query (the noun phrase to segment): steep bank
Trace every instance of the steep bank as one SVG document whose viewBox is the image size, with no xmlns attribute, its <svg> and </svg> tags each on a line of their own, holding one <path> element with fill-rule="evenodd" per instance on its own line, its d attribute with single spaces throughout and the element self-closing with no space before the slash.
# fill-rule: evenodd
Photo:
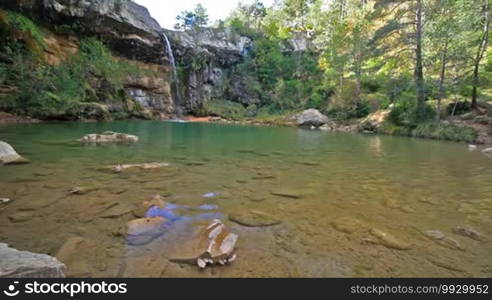
<svg viewBox="0 0 492 300">
<path fill-rule="evenodd" d="M 150 15 L 147 9 L 130 1 L 32 1 L 14 0 L 0 3 L 0 20 L 2 24 L 2 69 L 11 73 L 30 67 L 50 69 L 42 75 L 55 77 L 57 72 L 67 71 L 72 74 L 73 81 L 82 81 L 75 73 L 87 72 L 86 66 L 74 62 L 78 56 L 89 56 L 86 65 L 94 61 L 83 80 L 82 86 L 75 90 L 78 95 L 65 97 L 64 91 L 70 83 L 76 86 L 77 82 L 54 82 L 59 88 L 44 87 L 35 92 L 47 94 L 49 99 L 40 99 L 36 105 L 42 106 L 50 100 L 59 104 L 50 111 L 36 115 L 40 109 L 27 110 L 12 104 L 19 96 L 22 83 L 32 79 L 19 72 L 18 76 L 2 76 L 2 107 L 10 111 L 42 118 L 71 120 L 84 119 L 139 118 L 164 118 L 174 114 L 174 107 L 169 80 L 169 68 L 165 58 L 164 48 L 159 34 L 160 26 Z M 104 49 L 93 49 L 99 46 L 94 40 L 100 41 L 110 52 L 105 54 Z M 66 78 L 55 78 L 55 80 L 62 81 Z"/>
</svg>

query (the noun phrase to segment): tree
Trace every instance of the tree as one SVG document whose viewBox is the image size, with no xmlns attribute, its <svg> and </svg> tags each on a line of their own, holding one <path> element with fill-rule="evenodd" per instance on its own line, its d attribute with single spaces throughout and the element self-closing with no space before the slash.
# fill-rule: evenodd
<svg viewBox="0 0 492 300">
<path fill-rule="evenodd" d="M 473 73 L 472 103 L 472 108 L 476 109 L 477 107 L 478 90 L 479 82 L 479 70 L 481 62 L 487 50 L 489 38 L 490 16 L 490 11 L 489 0 L 483 0 L 482 9 L 482 15 L 481 20 L 483 24 L 483 27 L 476 55 L 474 61 Z"/>
<path fill-rule="evenodd" d="M 209 22 L 207 10 L 201 4 L 197 4 L 197 5 L 193 11 L 184 11 L 179 14 L 176 18 L 177 22 L 175 25 L 175 29 L 182 30 L 188 30 L 206 26 Z"/>
<path fill-rule="evenodd" d="M 414 78 L 416 87 L 417 95 L 417 118 L 419 119 L 423 118 L 425 110 L 425 86 L 423 70 L 423 56 L 422 52 L 423 28 L 423 7 L 422 0 L 416 0 L 415 13 L 415 67 Z"/>
</svg>

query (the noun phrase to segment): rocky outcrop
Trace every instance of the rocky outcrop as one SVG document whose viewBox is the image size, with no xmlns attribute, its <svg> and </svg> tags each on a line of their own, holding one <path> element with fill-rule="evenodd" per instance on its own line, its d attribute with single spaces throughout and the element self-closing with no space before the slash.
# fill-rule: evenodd
<svg viewBox="0 0 492 300">
<path fill-rule="evenodd" d="M 99 243 L 79 237 L 72 237 L 65 242 L 58 251 L 56 255 L 57 259 L 65 264 L 67 268 L 66 275 L 68 277 L 87 277 L 105 269 L 106 265 L 105 259 L 106 257 L 106 250 Z"/>
<path fill-rule="evenodd" d="M 77 104 L 69 111 L 53 116 L 54 119 L 71 120 L 85 119 L 106 120 L 116 118 L 134 118 L 145 119 L 166 118 L 174 113 L 174 106 L 169 83 L 169 69 L 160 33 L 160 25 L 151 16 L 147 9 L 129 0 L 108 0 L 104 1 L 88 0 L 46 0 L 42 1 L 28 0 L 9 0 L 0 2 L 0 7 L 19 12 L 29 17 L 52 32 L 46 31 L 42 55 L 44 62 L 53 65 L 58 65 L 79 51 L 80 37 L 95 37 L 103 41 L 111 50 L 114 56 L 128 60 L 132 63 L 137 64 L 141 72 L 131 74 L 124 83 L 125 96 L 101 78 L 95 78 L 91 86 L 94 94 L 90 102 Z"/>
<path fill-rule="evenodd" d="M 296 121 L 298 126 L 315 127 L 317 128 L 322 126 L 328 123 L 329 122 L 329 118 L 317 110 L 315 109 L 309 109 L 304 111 L 300 114 L 296 116 Z"/>
<path fill-rule="evenodd" d="M 7 165 L 8 164 L 21 164 L 28 163 L 29 161 L 21 156 L 16 152 L 12 146 L 5 142 L 1 141 L 0 142 L 0 163 Z"/>
<path fill-rule="evenodd" d="M 27 15 L 41 23 L 52 25 L 69 25 L 76 30 L 88 35 L 95 35 L 103 40 L 116 52 L 128 58 L 149 63 L 163 63 L 163 47 L 158 33 L 160 29 L 158 22 L 153 19 L 146 8 L 128 0 L 107 0 L 103 1 L 93 0 L 46 0 L 42 1 L 30 0 L 8 0 L 1 3 L 0 7 L 15 10 Z"/>
<path fill-rule="evenodd" d="M 0 242 L 0 278 L 58 278 L 65 277 L 64 273 L 66 268 L 64 264 L 63 264 L 55 258 L 45 254 L 40 254 L 23 251 L 19 251 L 10 247 L 6 244 Z"/>
<path fill-rule="evenodd" d="M 101 134 L 88 134 L 78 140 L 79 142 L 88 143 L 102 144 L 107 143 L 134 143 L 138 142 L 139 138 L 137 136 L 128 134 L 113 132 L 109 131 Z"/>
<path fill-rule="evenodd" d="M 183 32 L 164 30 L 170 41 L 175 55 L 180 63 L 185 66 L 185 77 L 182 83 L 184 89 L 183 106 L 184 112 L 193 113 L 200 112 L 205 102 L 215 99 L 228 99 L 246 105 L 259 103 L 260 96 L 251 89 L 247 88 L 248 79 L 234 72 L 234 66 L 241 62 L 248 54 L 252 48 L 252 42 L 250 38 L 238 34 L 229 29 L 200 28 L 195 30 Z"/>
</svg>

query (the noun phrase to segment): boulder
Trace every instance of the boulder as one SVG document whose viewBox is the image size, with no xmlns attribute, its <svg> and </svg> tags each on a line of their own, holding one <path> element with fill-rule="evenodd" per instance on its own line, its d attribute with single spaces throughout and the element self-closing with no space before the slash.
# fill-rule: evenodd
<svg viewBox="0 0 492 300">
<path fill-rule="evenodd" d="M 0 242 L 0 278 L 60 278 L 65 277 L 64 273 L 66 268 L 65 265 L 55 258 L 45 254 L 40 254 L 23 251 L 19 251 L 10 247 L 6 244 Z"/>
<path fill-rule="evenodd" d="M 29 161 L 21 156 L 16 152 L 12 146 L 5 142 L 1 141 L 0 142 L 0 163 L 5 164 L 3 165 L 12 164 L 21 164 L 28 163 Z"/>
<path fill-rule="evenodd" d="M 329 122 L 329 118 L 320 112 L 316 109 L 309 109 L 304 111 L 300 114 L 295 117 L 296 121 L 299 126 L 315 127 L 317 128 L 322 126 L 328 123 Z"/>
<path fill-rule="evenodd" d="M 210 221 L 204 222 L 190 227 L 191 232 L 182 234 L 185 239 L 181 241 L 177 241 L 177 243 L 170 260 L 174 262 L 179 262 L 197 264 L 200 268 L 204 268 L 208 265 L 219 264 L 223 265 L 231 262 L 236 259 L 235 248 L 238 239 L 238 235 L 230 232 L 222 221 L 215 219 Z"/>
<path fill-rule="evenodd" d="M 97 143 L 95 144 L 102 143 L 134 143 L 138 142 L 139 138 L 137 136 L 128 134 L 127 134 L 108 131 L 101 134 L 88 134 L 78 140 L 79 142 L 88 143 Z"/>
</svg>

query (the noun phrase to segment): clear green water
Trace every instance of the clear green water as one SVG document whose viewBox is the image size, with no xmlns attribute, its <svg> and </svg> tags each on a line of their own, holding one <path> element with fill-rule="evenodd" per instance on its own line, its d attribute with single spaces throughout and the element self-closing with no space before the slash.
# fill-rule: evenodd
<svg viewBox="0 0 492 300">
<path fill-rule="evenodd" d="M 97 242 L 102 250 L 96 267 L 91 266 L 96 262 L 87 259 L 87 276 L 260 276 L 492 276 L 492 160 L 478 151 L 470 152 L 464 144 L 395 137 L 334 133 L 286 128 L 210 124 L 125 121 L 126 122 L 11 125 L 0 127 L 0 138 L 14 146 L 18 152 L 33 162 L 27 165 L 0 167 L 0 196 L 14 199 L 13 203 L 0 207 L 0 240 L 19 249 L 54 254 L 69 237 L 80 236 Z M 109 218 L 104 216 L 104 208 L 116 203 L 130 210 L 155 194 L 165 195 L 167 201 L 186 205 L 217 204 L 231 231 L 239 233 L 238 258 L 232 265 L 199 270 L 195 267 L 167 262 L 167 258 L 156 256 L 158 249 L 152 249 L 149 260 L 140 257 L 139 268 L 129 268 L 128 248 L 119 232 L 126 222 L 135 218 L 131 213 Z M 101 132 L 108 130 L 135 134 L 140 137 L 139 143 L 131 145 L 84 146 L 72 141 L 88 133 Z M 280 225 L 258 228 L 246 227 L 227 221 L 227 214 L 254 209 L 268 213 L 283 221 Z M 172 167 L 156 171 L 116 174 L 101 172 L 100 167 L 122 163 L 142 163 L 156 161 L 170 162 Z M 411 246 L 409 250 L 399 250 L 386 246 L 370 232 L 372 228 L 380 230 Z M 439 230 L 459 244 L 461 249 L 433 241 L 421 233 L 427 230 Z M 485 236 L 482 242 L 452 233 L 456 225 L 472 227 Z M 97 190 L 84 195 L 68 195 L 68 191 L 74 186 L 98 186 Z M 298 199 L 279 197 L 271 193 L 278 190 L 299 195 Z M 215 191 L 220 196 L 204 200 L 202 194 Z M 12 221 L 12 216 L 20 216 L 22 220 Z"/>
</svg>

